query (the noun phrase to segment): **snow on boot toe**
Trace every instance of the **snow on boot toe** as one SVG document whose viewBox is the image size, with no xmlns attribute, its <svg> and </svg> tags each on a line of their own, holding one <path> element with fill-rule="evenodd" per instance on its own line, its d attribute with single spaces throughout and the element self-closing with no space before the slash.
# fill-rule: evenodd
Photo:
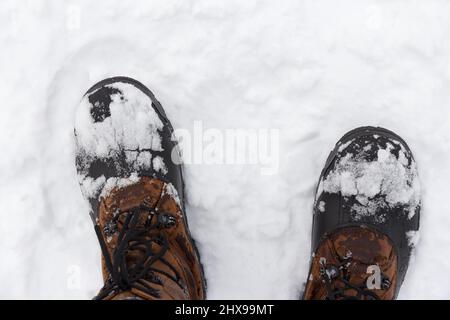
<svg viewBox="0 0 450 320">
<path fill-rule="evenodd" d="M 313 221 L 312 248 L 313 255 L 334 234 L 340 230 L 344 231 L 350 227 L 359 227 L 372 229 L 374 233 L 387 237 L 392 244 L 395 253 L 398 257 L 396 290 L 393 297 L 397 295 L 406 273 L 419 227 L 419 220 L 421 204 L 421 193 L 416 163 L 410 149 L 401 137 L 390 131 L 382 128 L 368 127 L 362 127 L 351 131 L 340 139 L 331 153 L 321 174 L 316 193 Z"/>
<path fill-rule="evenodd" d="M 172 184 L 182 198 L 182 185 L 181 162 L 176 140 L 173 136 L 173 130 L 161 106 L 149 89 L 133 79 L 122 77 L 116 77 L 101 81 L 90 89 L 83 98 L 76 114 L 75 130 L 76 144 L 76 163 L 79 179 L 83 193 L 91 202 L 96 202 L 101 192 L 120 184 L 124 185 L 135 182 L 137 177 L 142 176 L 156 177 Z"/>
</svg>

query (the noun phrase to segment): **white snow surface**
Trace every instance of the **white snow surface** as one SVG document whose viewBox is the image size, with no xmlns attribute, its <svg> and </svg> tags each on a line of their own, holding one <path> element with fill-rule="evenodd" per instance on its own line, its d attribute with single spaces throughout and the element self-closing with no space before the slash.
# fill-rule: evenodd
<svg viewBox="0 0 450 320">
<path fill-rule="evenodd" d="M 450 43 L 447 38 L 450 25 L 450 3 L 444 0 L 410 1 L 328 0 L 246 0 L 134 0 L 71 0 L 3 0 L 0 4 L 0 70 L 3 79 L 0 86 L 0 144 L 2 151 L 0 162 L 0 251 L 2 258 L 0 265 L 0 298 L 92 298 L 101 286 L 100 251 L 78 182 L 74 162 L 74 127 L 75 111 L 87 89 L 104 78 L 119 75 L 131 76 L 147 85 L 162 103 L 175 128 L 192 128 L 194 121 L 202 120 L 205 128 L 280 128 L 280 171 L 272 176 L 262 175 L 256 166 L 236 165 L 186 165 L 187 212 L 192 233 L 198 244 L 208 283 L 208 297 L 212 299 L 228 298 L 297 299 L 308 273 L 314 191 L 323 165 L 335 142 L 347 131 L 362 125 L 379 125 L 395 131 L 407 141 L 415 155 L 421 180 L 423 201 L 420 240 L 399 297 L 403 299 L 450 299 L 450 262 L 447 258 L 450 245 L 450 203 L 446 201 L 450 187 Z"/>
</svg>

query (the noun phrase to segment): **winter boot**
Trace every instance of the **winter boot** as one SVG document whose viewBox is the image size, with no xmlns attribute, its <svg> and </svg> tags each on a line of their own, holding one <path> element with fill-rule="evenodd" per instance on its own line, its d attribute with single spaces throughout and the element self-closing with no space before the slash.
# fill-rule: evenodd
<svg viewBox="0 0 450 320">
<path fill-rule="evenodd" d="M 82 192 L 90 206 L 90 213 L 101 248 L 104 284 L 96 299 L 205 299 L 205 283 L 198 253 L 190 234 L 184 209 L 182 169 L 179 154 L 172 127 L 161 105 L 144 85 L 130 78 L 117 77 L 102 81 L 88 90 L 77 111 L 75 129 L 76 151 L 76 165 Z"/>
<path fill-rule="evenodd" d="M 382 128 L 364 127 L 349 132 L 339 141 L 330 155 L 322 172 L 316 193 L 313 219 L 312 242 L 312 260 L 303 298 L 308 300 L 313 299 L 341 300 L 346 299 L 396 299 L 406 273 L 412 251 L 418 236 L 420 208 L 420 187 L 415 160 L 407 144 L 398 136 L 392 132 Z"/>
</svg>

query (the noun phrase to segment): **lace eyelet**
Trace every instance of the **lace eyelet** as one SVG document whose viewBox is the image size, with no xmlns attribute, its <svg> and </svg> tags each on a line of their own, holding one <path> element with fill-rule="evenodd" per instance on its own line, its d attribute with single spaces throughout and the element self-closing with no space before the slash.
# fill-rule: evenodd
<svg viewBox="0 0 450 320">
<path fill-rule="evenodd" d="M 165 213 L 158 215 L 158 219 L 157 222 L 159 227 L 166 228 L 170 228 L 176 225 L 176 218 L 173 216 L 169 214 Z"/>
</svg>

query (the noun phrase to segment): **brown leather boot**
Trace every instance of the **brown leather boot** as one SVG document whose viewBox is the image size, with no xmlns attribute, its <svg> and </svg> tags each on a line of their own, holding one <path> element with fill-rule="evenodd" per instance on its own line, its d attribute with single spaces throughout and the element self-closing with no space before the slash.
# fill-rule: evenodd
<svg viewBox="0 0 450 320">
<path fill-rule="evenodd" d="M 347 227 L 330 234 L 319 246 L 312 259 L 311 269 L 305 294 L 305 300 L 321 300 L 328 299 L 333 300 L 342 298 L 361 299 L 385 299 L 389 300 L 394 298 L 397 281 L 397 255 L 393 245 L 389 238 L 381 233 L 366 227 Z M 379 275 L 380 283 L 378 284 L 373 276 Z"/>
<path fill-rule="evenodd" d="M 339 141 L 329 157 L 321 175 L 317 190 L 313 221 L 311 266 L 304 294 L 304 299 L 328 299 L 332 300 L 351 299 L 396 299 L 407 270 L 419 227 L 420 205 L 420 188 L 416 165 L 410 149 L 399 136 L 383 128 L 363 127 L 349 132 Z"/>
<path fill-rule="evenodd" d="M 111 298 L 124 297 L 123 291 L 127 292 L 126 296 L 132 295 L 144 299 L 174 299 L 179 300 L 204 298 L 202 272 L 199 261 L 189 234 L 183 213 L 168 184 L 158 179 L 143 177 L 135 184 L 122 188 L 116 188 L 106 197 L 101 200 L 99 212 L 99 223 L 100 239 L 105 239 L 104 244 L 108 252 L 103 254 L 103 274 L 106 285 L 99 294 L 97 298 Z M 121 284 L 123 288 L 115 288 L 115 283 Z M 121 278 L 121 272 L 126 275 L 127 279 Z"/>
<path fill-rule="evenodd" d="M 101 248 L 104 285 L 95 299 L 174 299 L 205 299 L 205 283 L 198 253 L 190 234 L 184 209 L 182 169 L 176 142 L 173 136 L 173 130 L 160 104 L 146 87 L 132 79 L 120 77 L 103 80 L 87 92 L 78 110 L 75 131 L 77 148 L 76 161 L 81 188 L 91 207 L 91 216 Z"/>
</svg>

